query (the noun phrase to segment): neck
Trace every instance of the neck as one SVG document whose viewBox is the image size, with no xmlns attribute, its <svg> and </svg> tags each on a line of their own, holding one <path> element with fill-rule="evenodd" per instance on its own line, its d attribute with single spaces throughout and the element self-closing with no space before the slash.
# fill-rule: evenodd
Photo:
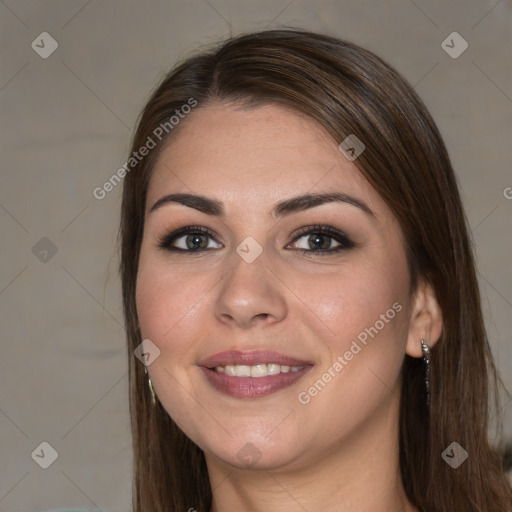
<svg viewBox="0 0 512 512">
<path fill-rule="evenodd" d="M 232 512 L 241 510 L 273 512 L 283 510 L 317 512 L 328 510 L 343 512 L 366 512 L 373 509 L 382 512 L 417 512 L 416 508 L 408 501 L 402 485 L 398 455 L 398 400 L 390 404 L 364 427 L 360 427 L 347 438 L 343 439 L 337 447 L 332 447 L 300 464 L 294 463 L 293 468 L 289 465 L 265 470 L 239 469 L 208 456 L 207 461 L 213 496 L 212 512 Z"/>
</svg>

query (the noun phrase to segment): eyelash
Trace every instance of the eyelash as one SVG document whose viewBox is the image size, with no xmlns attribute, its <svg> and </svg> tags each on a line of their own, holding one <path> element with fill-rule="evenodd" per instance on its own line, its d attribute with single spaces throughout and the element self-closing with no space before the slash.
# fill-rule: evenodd
<svg viewBox="0 0 512 512">
<path fill-rule="evenodd" d="M 340 244 L 334 248 L 325 250 L 317 249 L 293 249 L 304 254 L 328 255 L 349 249 L 354 248 L 356 245 L 347 234 L 337 229 L 328 226 L 316 224 L 303 228 L 296 233 L 292 243 L 294 243 L 298 240 L 306 235 L 318 234 L 323 235 L 327 235 L 335 240 Z M 209 236 L 215 240 L 215 234 L 203 226 L 186 226 L 163 236 L 158 241 L 158 248 L 175 253 L 201 253 L 212 249 L 205 248 L 195 250 L 187 249 L 183 249 L 172 246 L 176 239 L 184 235 L 200 234 Z"/>
</svg>

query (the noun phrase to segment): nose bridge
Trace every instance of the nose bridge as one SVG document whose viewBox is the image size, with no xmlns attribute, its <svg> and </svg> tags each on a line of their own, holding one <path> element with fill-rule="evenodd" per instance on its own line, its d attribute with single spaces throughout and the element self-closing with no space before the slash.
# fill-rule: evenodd
<svg viewBox="0 0 512 512">
<path fill-rule="evenodd" d="M 215 317 L 224 323 L 228 321 L 237 324 L 242 327 L 248 327 L 259 318 L 270 322 L 281 320 L 286 314 L 286 304 L 282 289 L 279 282 L 268 268 L 272 266 L 271 255 L 266 253 L 262 248 L 258 250 L 253 240 L 245 239 L 239 245 L 230 258 L 230 267 L 219 289 L 215 304 Z"/>
</svg>

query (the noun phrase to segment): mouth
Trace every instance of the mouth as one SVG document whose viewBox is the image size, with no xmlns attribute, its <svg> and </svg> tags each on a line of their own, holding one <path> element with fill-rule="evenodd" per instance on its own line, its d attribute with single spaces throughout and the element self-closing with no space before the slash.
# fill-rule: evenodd
<svg viewBox="0 0 512 512">
<path fill-rule="evenodd" d="M 258 351 L 246 352 L 230 351 L 217 354 L 199 363 L 199 367 L 205 376 L 209 384 L 216 390 L 235 398 L 260 398 L 295 384 L 300 378 L 311 370 L 313 366 L 312 362 L 305 361 L 269 351 Z"/>
</svg>

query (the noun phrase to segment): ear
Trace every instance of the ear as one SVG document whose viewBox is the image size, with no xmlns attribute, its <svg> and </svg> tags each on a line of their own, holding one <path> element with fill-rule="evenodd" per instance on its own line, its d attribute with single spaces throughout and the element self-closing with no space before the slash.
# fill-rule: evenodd
<svg viewBox="0 0 512 512">
<path fill-rule="evenodd" d="M 434 346 L 440 338 L 443 328 L 443 323 L 442 312 L 437 300 L 435 293 L 431 285 L 422 278 L 419 282 L 413 297 L 406 350 L 407 354 L 412 357 L 418 358 L 422 357 L 421 339 L 424 339 L 426 344 L 430 347 Z"/>
</svg>

